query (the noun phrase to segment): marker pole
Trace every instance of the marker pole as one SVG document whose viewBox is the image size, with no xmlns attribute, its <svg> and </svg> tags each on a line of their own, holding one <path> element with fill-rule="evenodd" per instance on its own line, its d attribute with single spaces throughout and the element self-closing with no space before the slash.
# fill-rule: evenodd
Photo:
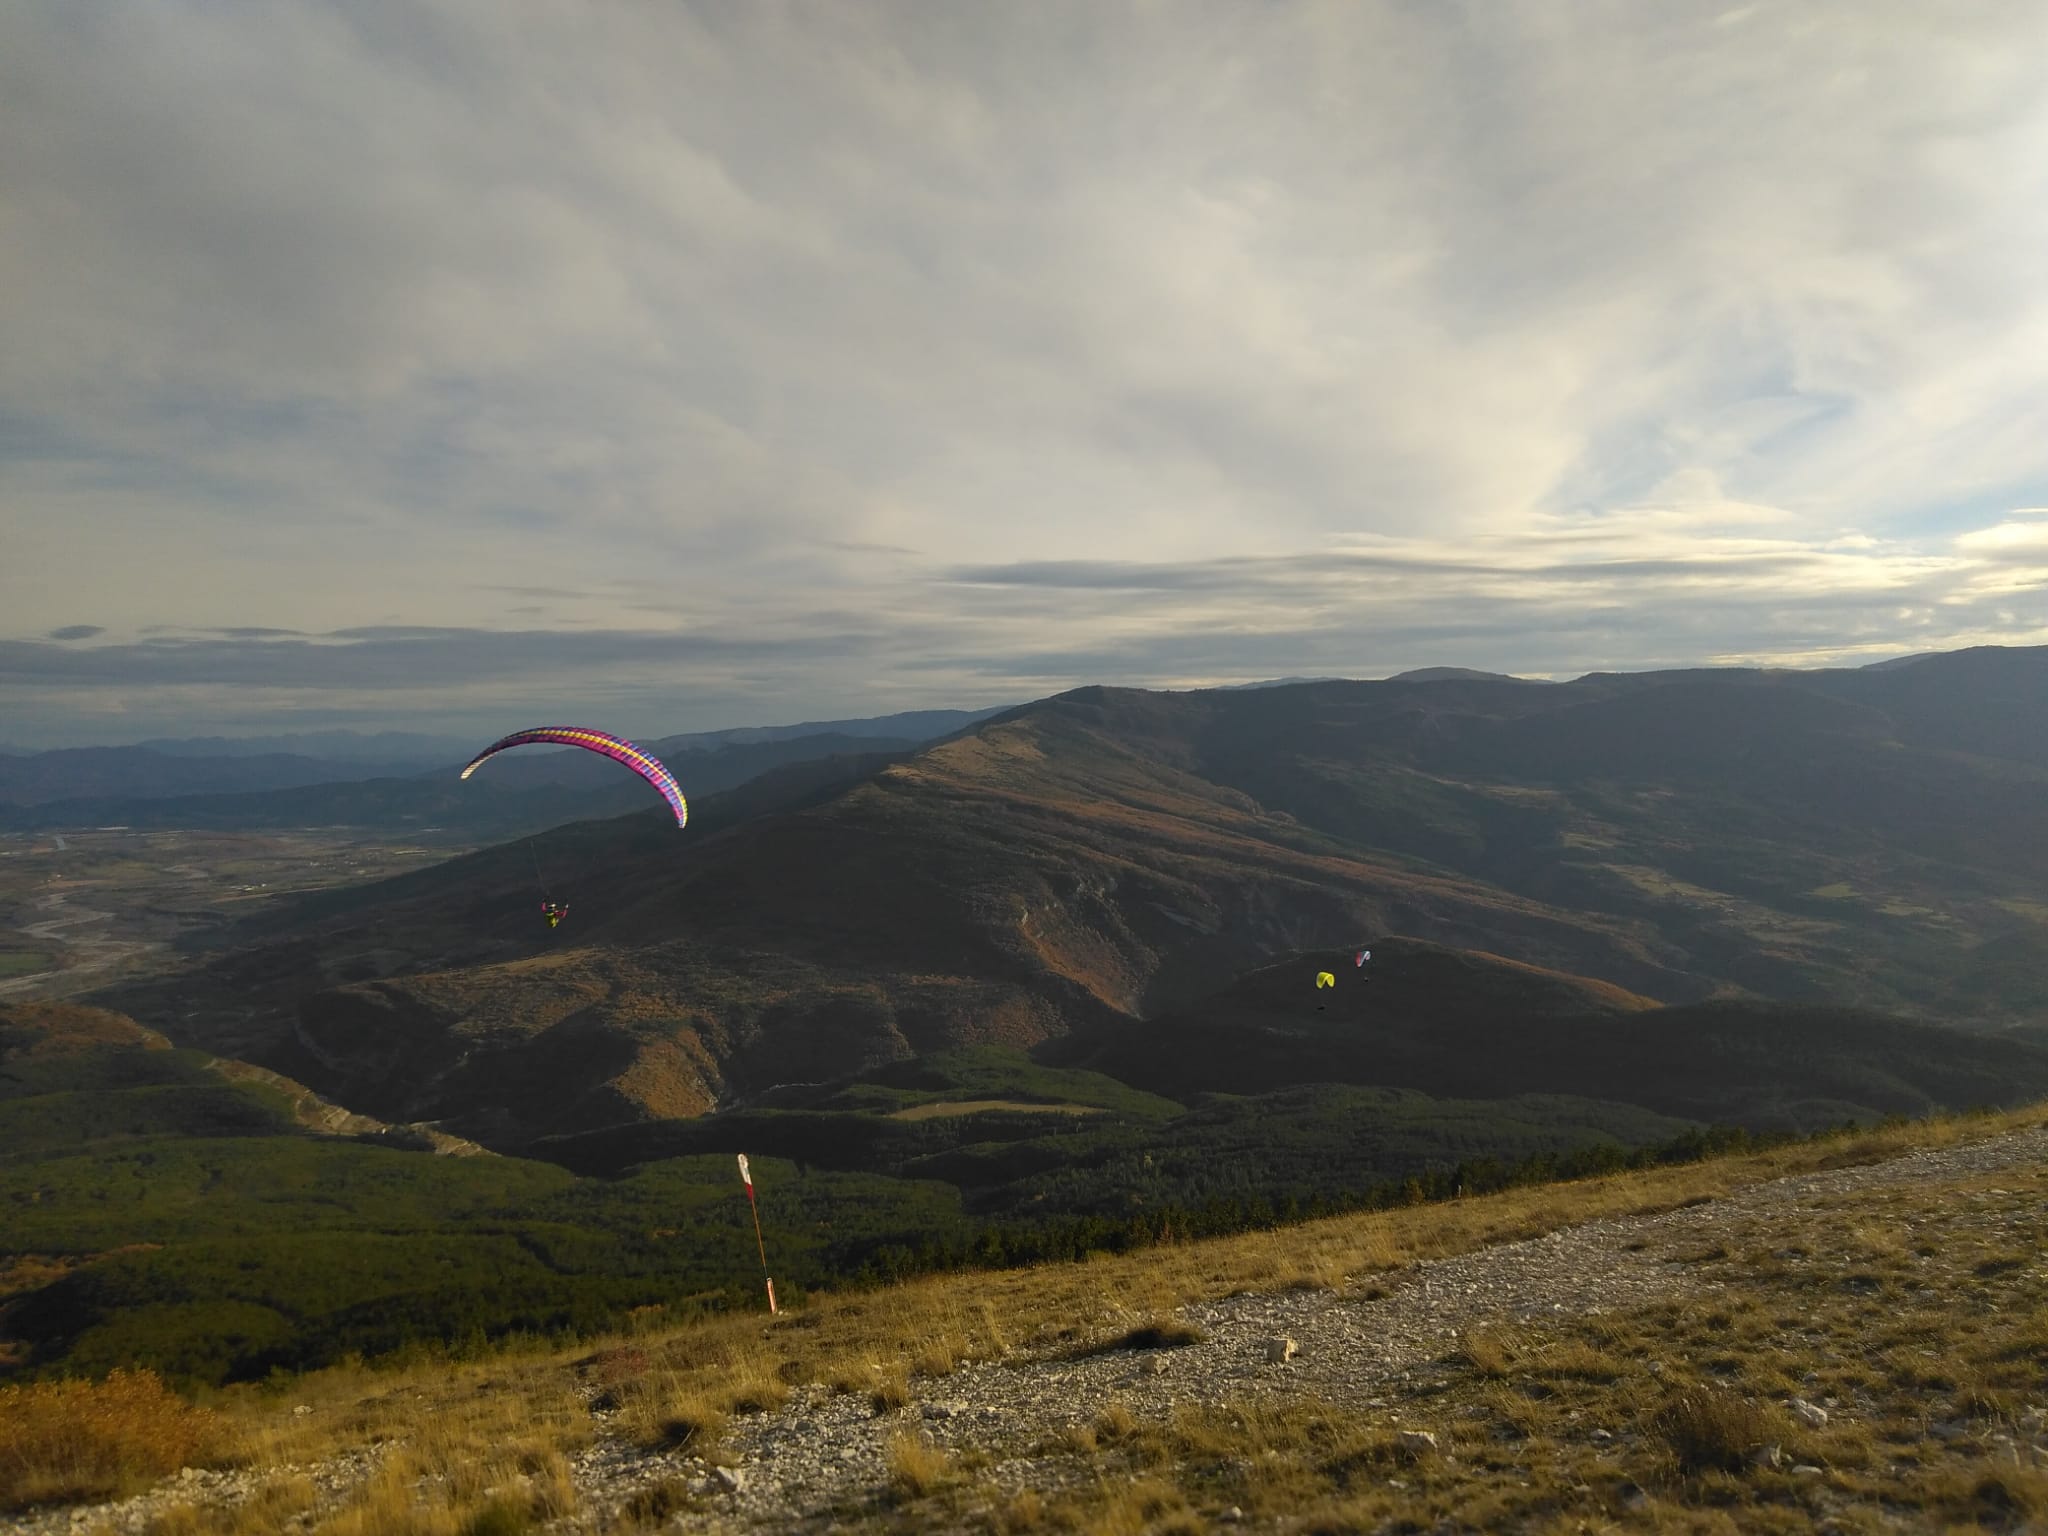
<svg viewBox="0 0 2048 1536">
<path fill-rule="evenodd" d="M 771 1276 L 769 1277 L 765 1254 L 765 1245 L 759 1218 L 758 1207 L 747 1158 L 744 1154 L 739 1154 L 738 1161 L 740 1172 L 746 1189 L 757 1237 L 757 1246 L 760 1256 L 769 1308 L 772 1316 L 778 1312 Z"/>
</svg>

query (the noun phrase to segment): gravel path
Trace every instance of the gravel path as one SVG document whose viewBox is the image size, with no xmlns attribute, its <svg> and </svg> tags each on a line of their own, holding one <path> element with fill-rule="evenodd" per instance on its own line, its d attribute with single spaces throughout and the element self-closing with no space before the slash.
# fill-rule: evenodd
<svg viewBox="0 0 2048 1536">
<path fill-rule="evenodd" d="M 2048 1127 L 1955 1147 L 1920 1151 L 1892 1161 L 1776 1180 L 1706 1204 L 1661 1214 L 1600 1220 L 1445 1260 L 1421 1262 L 1389 1277 L 1389 1292 L 1376 1301 L 1325 1291 L 1243 1295 L 1180 1310 L 1208 1335 L 1206 1343 L 1177 1350 L 973 1365 L 924 1386 L 926 1401 L 877 1418 L 864 1398 L 807 1387 L 778 1412 L 738 1420 L 723 1445 L 734 1465 L 725 1475 L 686 1456 L 645 1456 L 604 1439 L 575 1465 L 585 1510 L 614 1509 L 635 1490 L 681 1475 L 722 1499 L 726 1526 L 736 1530 L 823 1526 L 860 1507 L 888 1480 L 888 1442 L 909 1426 L 950 1452 L 977 1448 L 997 1458 L 981 1475 L 1005 1491 L 1027 1485 L 1049 1494 L 1071 1470 L 1069 1460 L 1033 1454 L 1064 1429 L 1093 1423 L 1114 1397 L 1138 1415 L 1163 1417 L 1179 1405 L 1307 1395 L 1344 1407 L 1384 1407 L 1393 1393 L 1440 1375 L 1435 1365 L 1465 1328 L 1481 1323 L 1629 1310 L 1679 1293 L 1717 1290 L 1686 1264 L 1660 1259 L 1650 1251 L 1690 1239 L 1726 1240 L 1751 1218 L 1785 1213 L 1840 1195 L 1933 1181 L 1946 1182 L 2048 1160 Z M 1298 1352 L 1282 1364 L 1269 1358 L 1279 1339 L 1292 1339 Z"/>
</svg>

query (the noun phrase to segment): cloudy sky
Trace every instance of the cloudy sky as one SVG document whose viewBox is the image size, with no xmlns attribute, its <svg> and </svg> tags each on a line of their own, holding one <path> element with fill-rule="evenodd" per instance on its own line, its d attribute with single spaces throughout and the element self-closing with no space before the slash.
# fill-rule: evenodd
<svg viewBox="0 0 2048 1536">
<path fill-rule="evenodd" d="M 1174 687 L 1292 674 L 1368 676 L 1441 663 L 1553 676 L 1695 664 L 1851 664 L 1907 651 L 2048 639 L 2048 12 L 2037 0 L 1643 5 L 1632 0 L 1053 0 L 999 5 L 347 0 L 0 0 L 0 742 L 34 746 L 342 725 L 485 733 L 564 716 L 642 734 L 1020 700 L 1091 681 Z"/>
</svg>

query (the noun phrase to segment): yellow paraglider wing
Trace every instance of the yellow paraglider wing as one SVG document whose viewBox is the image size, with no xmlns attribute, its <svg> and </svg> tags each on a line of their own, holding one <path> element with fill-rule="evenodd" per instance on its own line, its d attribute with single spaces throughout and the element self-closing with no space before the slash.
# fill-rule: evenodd
<svg viewBox="0 0 2048 1536">
<path fill-rule="evenodd" d="M 1318 989 L 1335 987 L 1335 977 L 1331 972 L 1323 971 L 1317 974 L 1316 983 Z"/>
</svg>

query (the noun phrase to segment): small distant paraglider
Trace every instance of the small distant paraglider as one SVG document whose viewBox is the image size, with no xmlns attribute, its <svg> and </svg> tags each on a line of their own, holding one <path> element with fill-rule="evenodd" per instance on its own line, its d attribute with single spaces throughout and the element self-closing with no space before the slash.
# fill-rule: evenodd
<svg viewBox="0 0 2048 1536">
<path fill-rule="evenodd" d="M 1371 958 L 1371 950 L 1363 949 L 1357 952 L 1354 963 L 1356 968 L 1362 968 Z"/>
<path fill-rule="evenodd" d="M 1318 989 L 1334 988 L 1335 978 L 1332 972 L 1322 971 L 1317 974 L 1316 985 Z"/>
<path fill-rule="evenodd" d="M 548 901 L 542 903 L 542 911 L 548 926 L 552 929 L 558 927 L 568 910 L 567 904 Z"/>
</svg>

